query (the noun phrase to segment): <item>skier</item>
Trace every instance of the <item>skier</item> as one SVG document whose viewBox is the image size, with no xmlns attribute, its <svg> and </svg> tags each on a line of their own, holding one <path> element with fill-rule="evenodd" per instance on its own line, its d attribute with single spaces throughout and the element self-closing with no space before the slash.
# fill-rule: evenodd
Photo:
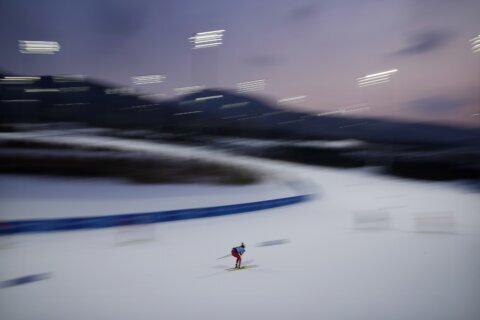
<svg viewBox="0 0 480 320">
<path fill-rule="evenodd" d="M 236 259 L 237 257 L 235 268 L 241 268 L 241 257 L 245 252 L 245 244 L 242 242 L 240 246 L 236 247 L 233 248 L 231 252 L 232 256 L 234 256 Z"/>
</svg>

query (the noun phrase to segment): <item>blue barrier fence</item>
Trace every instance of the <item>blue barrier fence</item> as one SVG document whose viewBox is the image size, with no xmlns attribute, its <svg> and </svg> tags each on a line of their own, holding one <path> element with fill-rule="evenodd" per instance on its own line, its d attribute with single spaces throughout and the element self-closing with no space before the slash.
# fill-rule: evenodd
<svg viewBox="0 0 480 320">
<path fill-rule="evenodd" d="M 0 235 L 5 235 L 21 233 L 43 232 L 105 228 L 130 225 L 135 225 L 201 218 L 227 215 L 250 212 L 300 203 L 309 199 L 311 195 L 299 195 L 290 197 L 246 203 L 213 207 L 198 208 L 142 213 L 112 215 L 108 216 L 68 218 L 4 221 L 0 222 Z"/>
</svg>

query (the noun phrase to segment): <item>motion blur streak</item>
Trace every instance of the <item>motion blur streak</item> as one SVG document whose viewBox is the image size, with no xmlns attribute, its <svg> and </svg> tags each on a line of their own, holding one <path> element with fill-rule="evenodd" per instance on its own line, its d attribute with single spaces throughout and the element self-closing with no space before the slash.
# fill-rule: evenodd
<svg viewBox="0 0 480 320">
<path fill-rule="evenodd" d="M 58 42 L 52 41 L 35 41 L 19 40 L 19 52 L 26 54 L 54 54 L 60 51 L 60 46 Z"/>
<path fill-rule="evenodd" d="M 390 81 L 391 76 L 398 71 L 397 69 L 393 69 L 387 71 L 371 74 L 365 76 L 357 79 L 359 88 L 360 87 L 362 87 L 374 85 L 385 83 Z"/>
</svg>

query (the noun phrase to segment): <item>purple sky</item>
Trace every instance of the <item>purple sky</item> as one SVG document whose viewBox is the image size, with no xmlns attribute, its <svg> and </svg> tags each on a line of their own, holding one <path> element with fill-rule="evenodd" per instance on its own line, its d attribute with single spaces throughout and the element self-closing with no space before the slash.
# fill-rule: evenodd
<svg viewBox="0 0 480 320">
<path fill-rule="evenodd" d="M 123 85 L 130 85 L 130 76 L 162 73 L 167 76 L 167 82 L 150 89 L 172 95 L 173 88 L 200 84 L 203 75 L 198 71 L 218 67 L 217 83 L 220 87 L 233 88 L 237 82 L 267 78 L 267 89 L 264 93 L 273 100 L 302 95 L 307 99 L 290 107 L 317 112 L 329 111 L 365 102 L 371 107 L 360 115 L 389 117 L 475 126 L 480 124 L 480 98 L 480 53 L 472 53 L 469 40 L 480 33 L 480 0 L 329 0 L 325 1 L 283 0 L 198 0 L 84 0 L 80 1 L 50 0 L 1 0 L 0 5 L 0 68 L 22 74 L 56 74 L 77 73 Z M 17 40 L 45 40 L 58 41 L 63 49 L 57 55 L 23 55 L 18 52 Z M 224 44 L 218 48 L 193 51 L 187 39 L 195 32 L 225 29 Z M 365 75 L 395 68 L 399 70 L 389 83 L 359 89 L 355 80 Z"/>
</svg>

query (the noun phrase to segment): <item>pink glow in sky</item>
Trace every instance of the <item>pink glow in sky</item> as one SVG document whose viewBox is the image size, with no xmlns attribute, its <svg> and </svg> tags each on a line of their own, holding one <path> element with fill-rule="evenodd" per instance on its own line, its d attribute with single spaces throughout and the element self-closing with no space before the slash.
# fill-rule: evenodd
<svg viewBox="0 0 480 320">
<path fill-rule="evenodd" d="M 197 85 L 235 88 L 236 83 L 266 78 L 267 87 L 263 94 L 273 101 L 294 96 L 307 96 L 303 99 L 290 107 L 316 112 L 327 111 L 362 103 L 370 105 L 363 115 L 438 122 L 477 127 L 480 123 L 480 98 L 480 53 L 473 53 L 469 40 L 480 33 L 480 1 L 474 0 L 366 0 L 306 1 L 302 0 L 186 1 L 146 1 L 108 0 L 65 1 L 3 0 L 0 4 L 0 37 L 2 44 L 0 55 L 0 69 L 23 74 L 82 74 L 121 85 L 131 85 L 131 76 L 154 74 L 166 75 L 165 81 L 148 89 L 173 96 L 173 88 Z M 194 51 L 188 40 L 195 32 L 225 29 L 222 46 L 199 53 Z M 18 52 L 18 40 L 44 40 L 59 41 L 62 51 L 55 55 L 23 55 Z M 356 78 L 394 68 L 399 70 L 388 83 L 359 89 Z"/>
</svg>

